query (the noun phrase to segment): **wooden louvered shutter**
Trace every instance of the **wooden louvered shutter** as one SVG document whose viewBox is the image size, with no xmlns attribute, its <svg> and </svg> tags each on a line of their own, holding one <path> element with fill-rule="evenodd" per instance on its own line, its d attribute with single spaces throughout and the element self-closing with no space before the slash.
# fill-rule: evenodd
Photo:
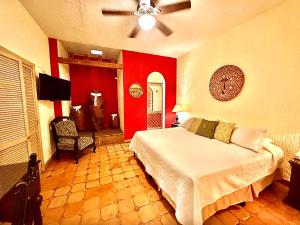
<svg viewBox="0 0 300 225">
<path fill-rule="evenodd" d="M 35 82 L 34 67 L 24 60 L 19 57 L 0 48 L 0 199 L 27 171 L 27 166 L 23 163 L 28 161 L 29 154 L 33 152 L 37 153 L 40 160 L 42 156 L 40 147 L 41 145 L 39 132 L 37 104 Z M 12 169 L 13 164 L 21 165 L 16 169 Z"/>
<path fill-rule="evenodd" d="M 33 68 L 30 66 L 23 63 L 22 68 L 23 72 L 23 76 L 25 93 L 26 111 L 27 115 L 27 136 L 29 151 L 31 153 L 36 153 L 38 152 L 39 144 L 38 121 L 37 116 L 37 110 L 35 90 L 35 77 L 33 73 Z"/>
<path fill-rule="evenodd" d="M 12 171 L 10 171 L 10 165 L 25 162 L 28 160 L 28 148 L 26 134 L 25 120 L 23 100 L 22 85 L 20 77 L 20 65 L 18 60 L 8 57 L 4 55 L 0 55 L 0 168 L 1 166 L 0 174 L 1 178 L 0 189 L 0 198 L 19 180 L 18 176 L 12 176 L 16 179 L 10 179 Z M 19 175 L 25 174 L 27 168 L 22 167 Z"/>
<path fill-rule="evenodd" d="M 1 126 L 0 135 L 0 143 L 2 144 L 18 140 L 23 142 L 26 135 L 24 115 L 23 107 L 22 90 L 20 77 L 20 73 L 19 62 L 13 59 L 7 58 L 6 56 L 0 55 L 0 118 L 0 128 Z"/>
</svg>

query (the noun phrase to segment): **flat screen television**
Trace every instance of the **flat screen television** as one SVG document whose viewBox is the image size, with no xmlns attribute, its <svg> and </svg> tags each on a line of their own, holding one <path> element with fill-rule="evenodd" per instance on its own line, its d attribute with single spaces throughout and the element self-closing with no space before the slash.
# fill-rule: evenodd
<svg viewBox="0 0 300 225">
<path fill-rule="evenodd" d="M 46 74 L 41 73 L 39 74 L 38 89 L 38 99 L 41 100 L 49 100 L 53 101 L 58 100 L 70 100 L 71 83 L 70 81 L 54 77 Z"/>
</svg>

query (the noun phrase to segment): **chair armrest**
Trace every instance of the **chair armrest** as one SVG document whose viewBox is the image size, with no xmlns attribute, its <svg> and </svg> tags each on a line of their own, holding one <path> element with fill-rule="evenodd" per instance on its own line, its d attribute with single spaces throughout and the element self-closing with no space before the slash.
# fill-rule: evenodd
<svg viewBox="0 0 300 225">
<path fill-rule="evenodd" d="M 79 130 L 78 135 L 81 137 L 93 137 L 95 134 L 95 132 L 80 132 Z"/>
<path fill-rule="evenodd" d="M 65 138 L 74 139 L 78 139 L 81 137 L 79 136 L 58 136 L 58 138 Z"/>
</svg>

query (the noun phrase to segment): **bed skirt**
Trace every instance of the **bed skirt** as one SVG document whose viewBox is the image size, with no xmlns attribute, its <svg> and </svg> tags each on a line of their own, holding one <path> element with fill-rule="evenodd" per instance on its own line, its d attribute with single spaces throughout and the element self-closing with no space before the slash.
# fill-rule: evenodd
<svg viewBox="0 0 300 225">
<path fill-rule="evenodd" d="M 218 211 L 221 210 L 228 208 L 230 206 L 238 204 L 244 202 L 248 201 L 252 201 L 255 199 L 253 198 L 258 198 L 259 193 L 272 183 L 279 171 L 277 169 L 274 173 L 265 177 L 246 187 L 224 196 L 219 199 L 215 202 L 211 204 L 204 207 L 201 212 L 202 216 L 203 222 Z M 158 186 L 162 194 L 175 210 L 176 210 L 176 204 L 172 200 L 168 194 L 161 189 L 155 180 L 155 178 L 153 178 L 153 179 Z"/>
</svg>

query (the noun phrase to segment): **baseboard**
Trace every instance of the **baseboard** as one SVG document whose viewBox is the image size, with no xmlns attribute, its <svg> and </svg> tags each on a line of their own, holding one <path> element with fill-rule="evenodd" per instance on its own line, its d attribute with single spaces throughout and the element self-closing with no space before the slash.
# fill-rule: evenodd
<svg viewBox="0 0 300 225">
<path fill-rule="evenodd" d="M 55 159 L 55 153 L 53 153 L 49 159 L 44 163 L 44 168 L 41 168 L 41 171 L 44 172 L 52 161 Z"/>
</svg>

